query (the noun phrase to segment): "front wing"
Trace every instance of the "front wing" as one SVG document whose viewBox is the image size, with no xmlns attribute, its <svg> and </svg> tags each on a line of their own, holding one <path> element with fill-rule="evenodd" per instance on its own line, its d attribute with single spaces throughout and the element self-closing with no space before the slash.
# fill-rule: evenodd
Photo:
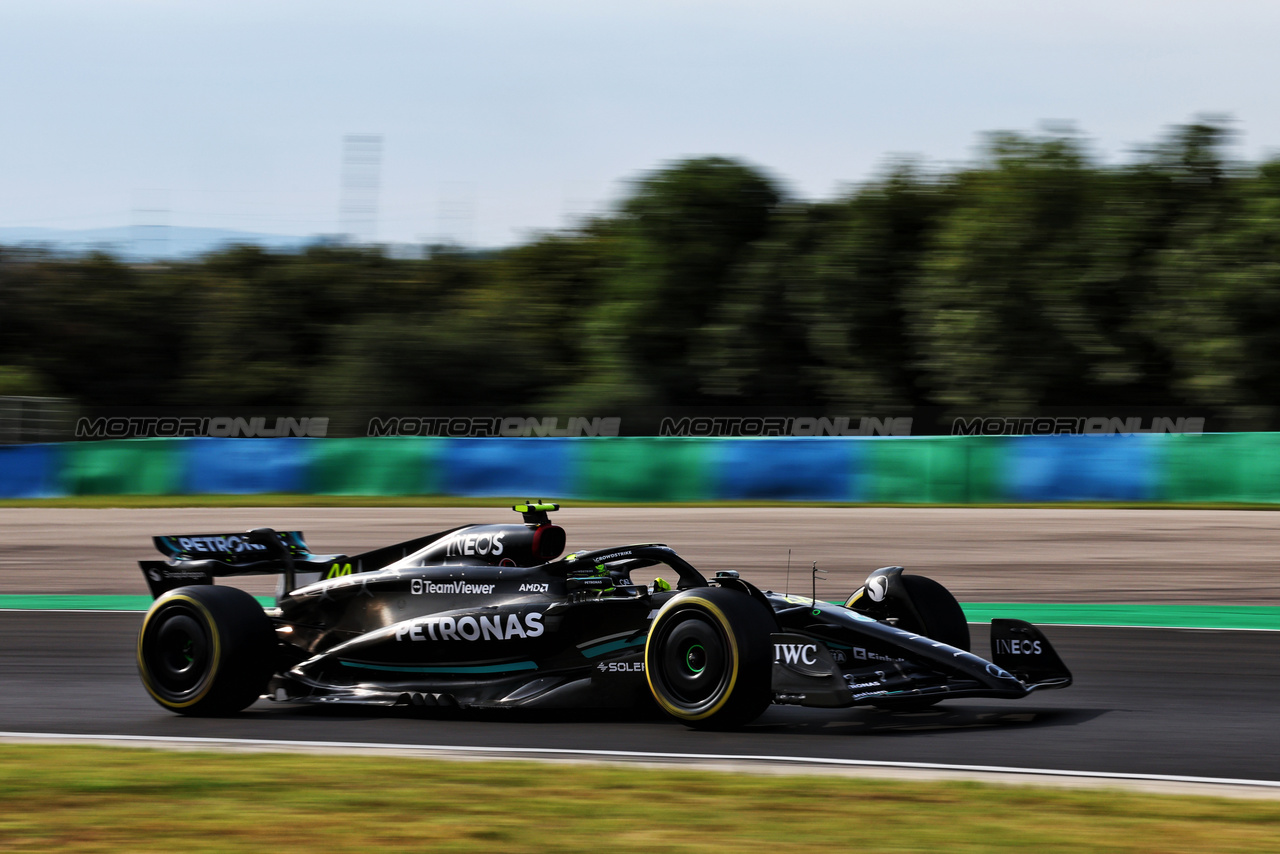
<svg viewBox="0 0 1280 854">
<path fill-rule="evenodd" d="M 966 651 L 876 622 L 862 623 L 837 640 L 830 621 L 821 626 L 824 637 L 815 636 L 816 632 L 779 632 L 772 635 L 774 658 L 772 680 L 775 702 L 816 707 L 835 707 L 907 701 L 973 697 L 1017 699 L 1037 690 L 1068 687 L 1073 678 L 1043 634 L 1028 622 L 1002 619 L 991 624 L 992 659 L 988 661 Z"/>
</svg>

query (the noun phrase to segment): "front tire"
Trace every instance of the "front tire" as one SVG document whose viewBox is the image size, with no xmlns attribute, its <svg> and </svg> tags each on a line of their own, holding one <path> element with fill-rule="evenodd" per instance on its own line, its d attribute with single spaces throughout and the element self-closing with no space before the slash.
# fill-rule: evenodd
<svg viewBox="0 0 1280 854">
<path fill-rule="evenodd" d="M 945 586 L 925 576 L 903 575 L 901 581 L 906 592 L 920 617 L 920 625 L 913 619 L 905 618 L 899 620 L 898 627 L 970 652 L 970 635 L 967 620 L 959 603 Z"/>
<path fill-rule="evenodd" d="M 970 636 L 967 620 L 959 603 L 943 585 L 925 576 L 901 575 L 901 582 L 920 618 L 906 617 L 898 619 L 898 627 L 966 651 L 970 651 Z M 895 700 L 886 700 L 874 703 L 875 707 L 891 711 L 919 711 L 930 708 L 943 700 L 945 696 L 936 695 Z"/>
<path fill-rule="evenodd" d="M 771 702 L 772 657 L 769 636 L 772 616 L 757 602 L 739 592 L 715 587 L 688 591 L 670 600 L 654 619 L 645 647 L 646 675 L 656 702 L 667 714 L 693 727 L 722 729 L 740 726 L 759 716 Z"/>
<path fill-rule="evenodd" d="M 154 700 L 166 709 L 189 716 L 229 715 L 248 707 L 260 696 L 272 674 L 276 641 L 273 625 L 260 604 L 246 592 L 232 587 L 202 585 L 184 587 L 168 592 L 155 601 L 146 616 L 138 638 L 137 661 L 143 685 Z"/>
</svg>

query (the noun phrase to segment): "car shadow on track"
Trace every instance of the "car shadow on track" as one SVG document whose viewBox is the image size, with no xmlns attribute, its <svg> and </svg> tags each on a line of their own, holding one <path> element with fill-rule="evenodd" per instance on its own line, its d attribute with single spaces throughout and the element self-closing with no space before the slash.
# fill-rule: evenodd
<svg viewBox="0 0 1280 854">
<path fill-rule="evenodd" d="M 433 707 L 425 708 L 402 706 L 371 707 L 352 704 L 315 705 L 260 702 L 249 709 L 248 714 L 266 714 L 275 719 L 291 717 L 302 720 L 345 720 L 349 721 L 380 720 L 493 722 L 519 724 L 549 724 L 636 723 L 655 722 L 677 724 L 660 713 L 657 707 L 636 709 L 466 709 L 452 707 Z"/>
<path fill-rule="evenodd" d="M 967 705 L 941 705 L 917 711 L 893 711 L 867 707 L 831 710 L 781 706 L 773 706 L 742 731 L 761 734 L 839 736 L 861 735 L 866 736 L 903 735 L 926 732 L 1040 728 L 1081 725 L 1109 712 L 1105 709 L 1065 709 Z M 415 708 L 391 707 L 373 709 L 351 705 L 279 705 L 261 703 L 248 714 L 265 714 L 272 718 L 317 721 L 436 721 L 483 722 L 528 726 L 572 724 L 610 726 L 630 724 L 685 728 L 683 724 L 665 717 L 657 708 L 584 710 Z"/>
<path fill-rule="evenodd" d="M 1023 707 L 1014 709 L 1002 706 L 940 706 L 912 711 L 894 711 L 864 707 L 833 712 L 815 709 L 786 709 L 774 706 L 749 728 L 753 732 L 802 735 L 845 736 L 855 735 L 870 736 L 897 735 L 944 731 L 970 731 L 1072 726 L 1083 724 L 1107 713 L 1108 709 L 1043 709 Z"/>
</svg>

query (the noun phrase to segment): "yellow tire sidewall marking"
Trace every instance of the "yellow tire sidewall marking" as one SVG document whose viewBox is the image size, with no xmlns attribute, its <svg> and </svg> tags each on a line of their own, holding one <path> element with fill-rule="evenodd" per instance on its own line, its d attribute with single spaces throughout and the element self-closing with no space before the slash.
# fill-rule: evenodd
<svg viewBox="0 0 1280 854">
<path fill-rule="evenodd" d="M 190 707 L 205 697 L 211 689 L 216 677 L 220 660 L 220 640 L 217 625 L 212 615 L 204 605 L 192 597 L 182 594 L 177 594 L 164 599 L 164 604 L 179 600 L 190 604 L 204 616 L 212 637 L 212 661 L 209 671 L 209 676 L 203 689 L 191 699 L 177 703 L 159 696 L 151 687 L 152 678 L 147 668 L 143 648 L 143 641 L 152 618 L 160 609 L 153 606 L 147 615 L 139 635 L 137 650 L 137 659 L 144 686 L 150 695 L 160 703 L 169 708 L 177 709 Z"/>
<path fill-rule="evenodd" d="M 675 607 L 696 604 L 710 613 L 718 622 L 727 639 L 732 663 L 732 669 L 728 685 L 719 701 L 709 709 L 695 715 L 691 715 L 681 709 L 670 704 L 654 686 L 653 681 L 652 669 L 649 665 L 649 649 L 653 642 L 654 632 L 650 631 L 646 644 L 645 656 L 646 666 L 646 677 L 653 695 L 661 707 L 669 713 L 684 720 L 695 721 L 706 719 L 720 710 L 733 694 L 739 670 L 740 658 L 735 636 L 727 618 L 717 605 L 697 595 L 673 600 L 663 607 L 654 620 L 655 626 L 667 612 Z"/>
</svg>

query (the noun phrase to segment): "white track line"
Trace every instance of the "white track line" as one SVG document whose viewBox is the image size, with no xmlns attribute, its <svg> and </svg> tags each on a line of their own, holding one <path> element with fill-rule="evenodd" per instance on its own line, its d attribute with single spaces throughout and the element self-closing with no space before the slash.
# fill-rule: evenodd
<svg viewBox="0 0 1280 854">
<path fill-rule="evenodd" d="M 741 767 L 745 765 L 782 766 L 802 774 L 820 770 L 855 769 L 945 773 L 996 778 L 1014 776 L 1023 781 L 1090 781 L 1200 788 L 1200 793 L 1221 794 L 1210 790 L 1222 787 L 1235 787 L 1273 794 L 1280 793 L 1280 781 L 1157 774 L 1117 773 L 1071 770 L 917 762 L 904 762 L 776 755 L 749 755 L 526 747 L 496 747 L 365 742 L 227 738 L 15 732 L 0 732 L 0 740 L 12 742 L 111 744 L 176 748 L 216 748 L 266 751 L 277 750 L 301 750 L 340 753 L 359 753 L 371 751 L 393 751 L 400 754 L 432 755 L 441 758 L 526 759 L 549 761 L 572 759 L 583 761 L 679 764 L 695 768 L 708 763 Z"/>
<path fill-rule="evenodd" d="M 83 613 L 110 614 L 145 614 L 146 610 L 102 609 L 50 609 L 28 608 L 0 608 L 0 613 L 55 613 L 60 614 Z"/>
</svg>

